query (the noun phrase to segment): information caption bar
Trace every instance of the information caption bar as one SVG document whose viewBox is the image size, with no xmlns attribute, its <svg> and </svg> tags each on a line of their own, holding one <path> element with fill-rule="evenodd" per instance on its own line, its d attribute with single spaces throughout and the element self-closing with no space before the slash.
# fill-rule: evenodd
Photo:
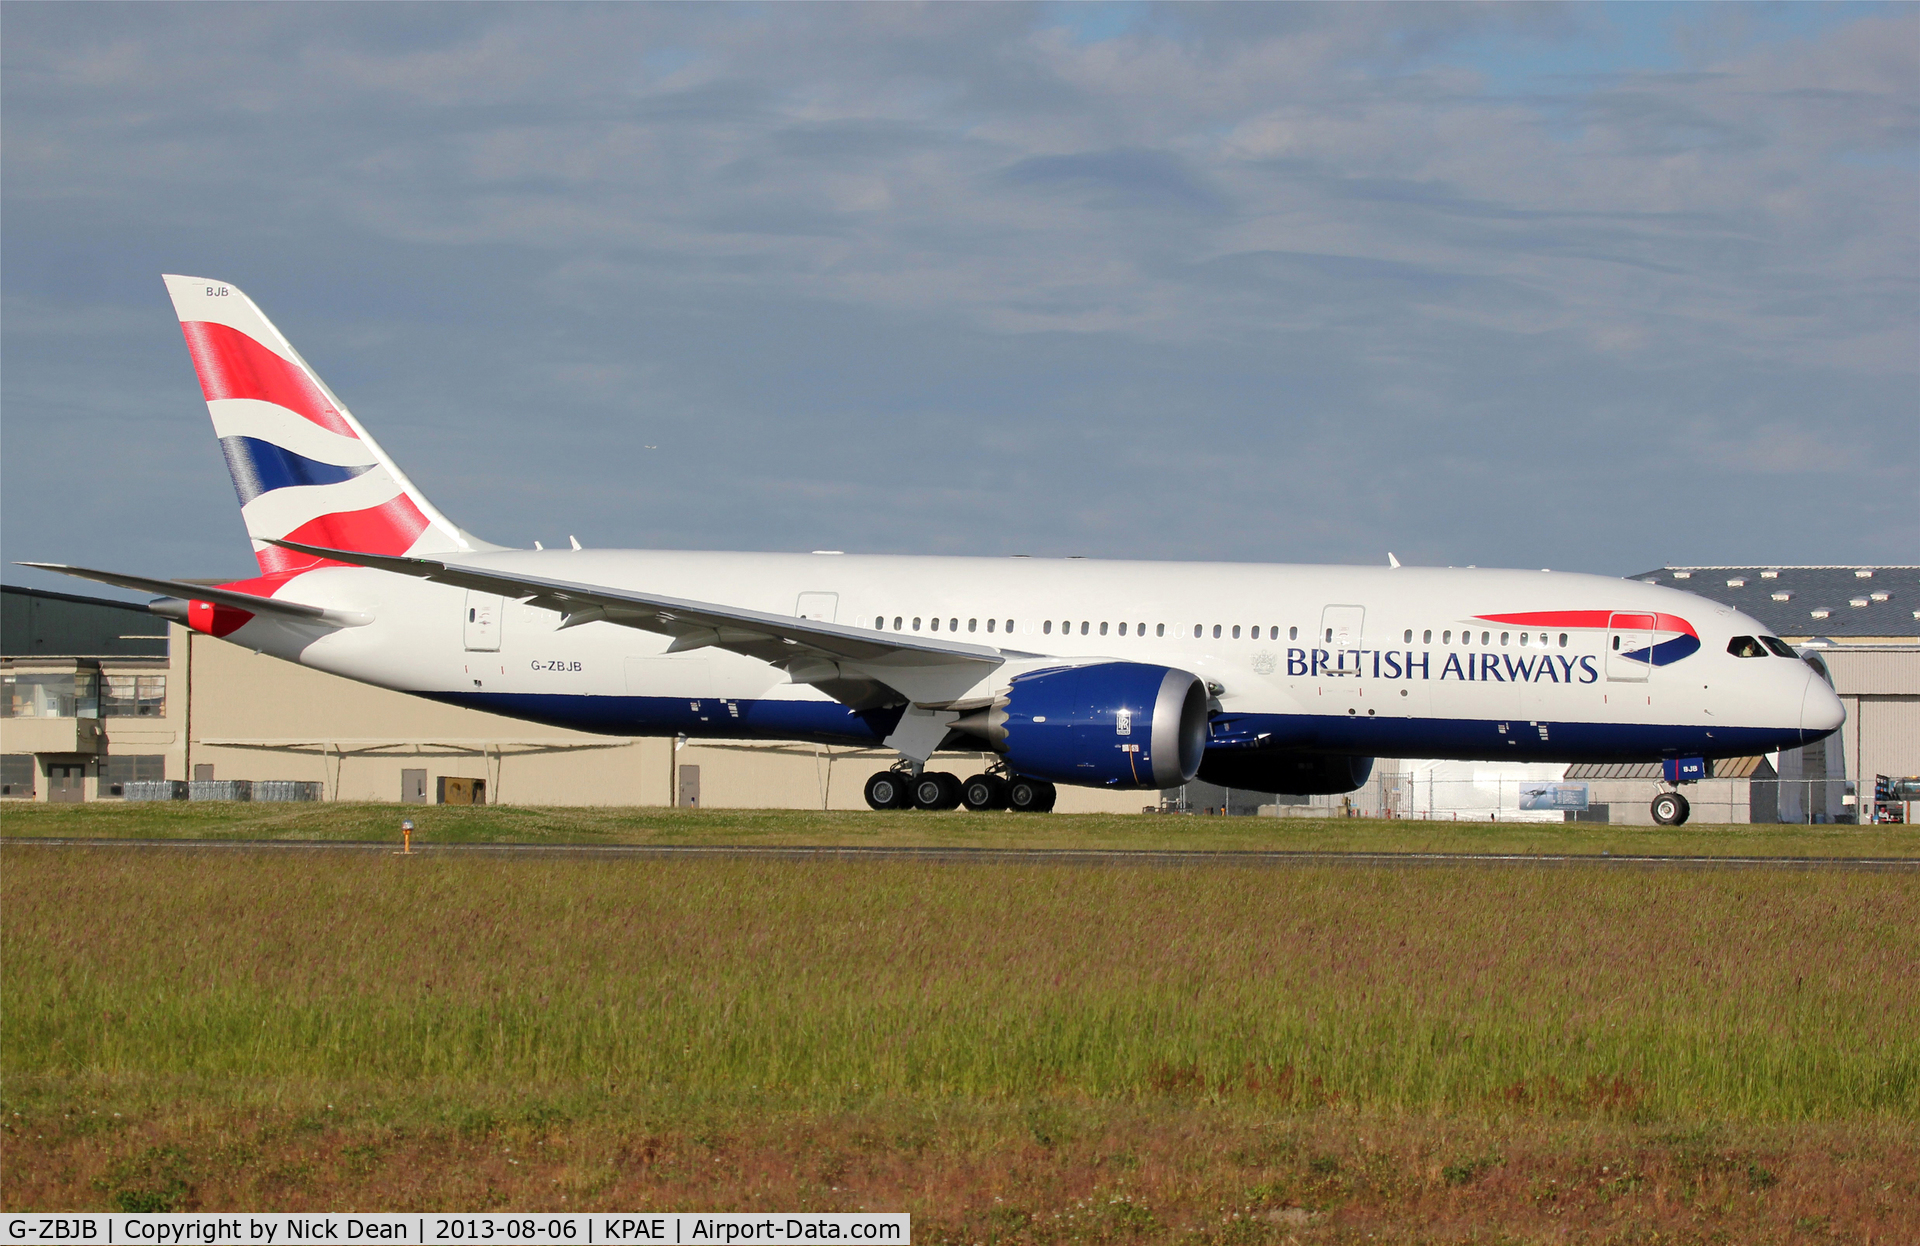
<svg viewBox="0 0 1920 1246">
<path fill-rule="evenodd" d="M 365 1246 L 369 1243 L 559 1243 L 583 1246 L 637 1243 L 706 1246 L 746 1243 L 911 1243 L 911 1216 L 906 1213 L 835 1213 L 337 1214 L 250 1214 L 154 1213 L 126 1214 L 7 1215 L 0 1231 L 0 1246 L 16 1243 L 60 1243 L 66 1246 L 222 1246 L 238 1243 L 259 1246 Z"/>
</svg>

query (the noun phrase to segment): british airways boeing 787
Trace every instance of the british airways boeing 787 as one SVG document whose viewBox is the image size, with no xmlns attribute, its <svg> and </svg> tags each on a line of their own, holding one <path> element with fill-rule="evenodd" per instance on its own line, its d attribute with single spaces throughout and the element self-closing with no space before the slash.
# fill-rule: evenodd
<svg viewBox="0 0 1920 1246">
<path fill-rule="evenodd" d="M 1829 685 L 1757 621 L 1694 595 L 1629 580 L 1541 571 L 976 558 L 504 548 L 469 535 L 433 506 L 247 296 L 224 281 L 165 277 L 242 509 L 261 574 L 215 588 L 52 564 L 27 564 L 165 596 L 150 608 L 202 632 L 358 681 L 528 720 L 600 733 L 779 739 L 884 747 L 901 758 L 866 789 L 873 807 L 1050 809 L 1056 783 L 1162 790 L 1198 778 L 1238 788 L 1293 794 L 1347 792 L 1366 782 L 1374 756 L 1544 761 L 1649 761 L 1740 756 L 1799 746 L 1837 730 L 1845 713 Z M 997 755 L 998 762 L 964 783 L 927 765 L 940 749 Z"/>
</svg>

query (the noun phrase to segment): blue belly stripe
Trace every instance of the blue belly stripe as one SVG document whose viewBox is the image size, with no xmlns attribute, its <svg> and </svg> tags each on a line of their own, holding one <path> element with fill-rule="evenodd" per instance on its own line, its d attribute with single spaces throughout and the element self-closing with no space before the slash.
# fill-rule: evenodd
<svg viewBox="0 0 1920 1246">
<path fill-rule="evenodd" d="M 1266 751 L 1323 752 L 1377 757 L 1540 762 L 1645 762 L 1680 756 L 1712 758 L 1743 757 L 1798 747 L 1823 733 L 1786 728 L 1549 722 L 1547 739 L 1541 739 L 1537 725 L 1524 720 L 1478 720 L 1235 713 L 1234 740 L 1266 736 L 1264 747 L 1227 746 L 1242 757 Z M 832 702 L 468 692 L 425 692 L 430 699 L 555 726 L 600 734 L 728 739 L 788 740 L 857 747 L 877 747 L 897 724 L 901 709 L 855 711 Z"/>
</svg>

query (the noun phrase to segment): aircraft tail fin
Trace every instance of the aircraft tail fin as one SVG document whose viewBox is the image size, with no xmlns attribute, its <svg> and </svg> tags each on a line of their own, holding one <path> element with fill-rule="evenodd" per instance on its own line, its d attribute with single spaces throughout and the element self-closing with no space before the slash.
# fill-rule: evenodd
<svg viewBox="0 0 1920 1246">
<path fill-rule="evenodd" d="M 263 577 L 281 579 L 333 563 L 266 543 L 279 538 L 332 548 L 390 555 L 440 553 L 487 548 L 446 519 L 388 456 L 249 297 L 230 283 L 188 276 L 164 276 L 225 457 Z"/>
</svg>

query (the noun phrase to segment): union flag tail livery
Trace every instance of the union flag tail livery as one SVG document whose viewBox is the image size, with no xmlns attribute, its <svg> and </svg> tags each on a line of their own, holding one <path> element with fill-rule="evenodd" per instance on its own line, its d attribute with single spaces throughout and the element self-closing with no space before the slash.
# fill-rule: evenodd
<svg viewBox="0 0 1920 1246">
<path fill-rule="evenodd" d="M 1164 790 L 1197 777 L 1238 789 L 1297 794 L 1350 791 L 1367 781 L 1373 757 L 1541 761 L 1676 762 L 1735 757 L 1795 747 L 1832 733 L 1845 717 L 1834 691 L 1780 639 L 1735 609 L 1666 587 L 1600 576 L 1515 570 L 562 549 L 504 549 L 457 529 L 424 497 L 244 293 L 225 282 L 171 275 L 165 278 L 226 459 L 262 574 L 218 588 L 52 564 L 27 564 L 166 596 L 149 608 L 204 632 L 351 679 L 531 721 L 611 734 L 785 740 L 889 749 L 901 759 L 866 787 L 873 807 L 1051 809 L 1055 784 Z M 927 767 L 939 749 L 988 759 L 966 782 Z M 1685 801 L 1665 792 L 1654 816 L 1685 819 Z"/>
<path fill-rule="evenodd" d="M 384 555 L 448 553 L 476 547 L 422 495 L 247 295 L 226 282 L 167 274 L 165 280 L 233 482 L 261 572 L 255 591 L 269 595 L 289 578 L 330 562 L 267 543 L 277 540 Z"/>
</svg>

